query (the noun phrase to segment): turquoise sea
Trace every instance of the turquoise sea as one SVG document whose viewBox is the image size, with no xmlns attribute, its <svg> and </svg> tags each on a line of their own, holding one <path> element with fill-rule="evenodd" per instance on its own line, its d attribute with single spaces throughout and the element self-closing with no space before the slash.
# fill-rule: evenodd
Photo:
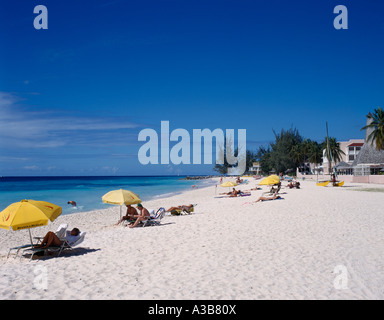
<svg viewBox="0 0 384 320">
<path fill-rule="evenodd" d="M 93 177 L 76 177 L 0 177 L 0 212 L 9 205 L 24 199 L 29 199 L 47 201 L 63 207 L 63 214 L 109 208 L 111 205 L 102 202 L 101 197 L 108 192 L 119 188 L 130 190 L 138 194 L 143 202 L 159 197 L 165 197 L 191 189 L 192 185 L 196 185 L 200 186 L 204 185 L 211 184 L 212 180 L 182 180 L 182 176 L 153 176 L 109 177 L 105 176 Z M 71 200 L 76 201 L 78 207 L 73 207 L 66 203 Z"/>
</svg>

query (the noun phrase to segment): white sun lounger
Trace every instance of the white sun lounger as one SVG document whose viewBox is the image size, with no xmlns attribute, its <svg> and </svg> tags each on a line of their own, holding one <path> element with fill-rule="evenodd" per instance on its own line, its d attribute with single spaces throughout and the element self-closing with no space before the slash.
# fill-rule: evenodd
<svg viewBox="0 0 384 320">
<path fill-rule="evenodd" d="M 151 216 L 151 218 L 146 220 L 142 222 L 143 227 L 147 226 L 160 225 L 161 218 L 162 219 L 165 215 L 165 209 L 161 207 L 161 208 L 158 209 L 155 215 L 156 216 Z"/>
<path fill-rule="evenodd" d="M 61 240 L 63 241 L 62 245 L 58 247 L 37 248 L 28 248 L 24 249 L 22 255 L 21 253 L 20 259 L 25 254 L 31 254 L 30 261 L 32 260 L 34 255 L 40 252 L 41 252 L 51 251 L 58 252 L 57 256 L 61 256 L 60 255 L 63 251 L 64 250 L 68 249 L 72 249 L 77 246 L 84 241 L 85 236 L 87 232 L 81 232 L 78 236 L 76 240 L 71 243 L 69 243 L 66 239 L 62 238 Z"/>
<path fill-rule="evenodd" d="M 32 244 L 30 243 L 28 244 L 27 244 L 15 247 L 9 249 L 7 256 L 7 258 L 8 258 L 12 250 L 16 250 L 15 258 L 17 257 L 21 249 L 25 249 L 33 247 L 32 246 Z M 66 224 L 61 224 L 55 233 L 59 238 L 62 238 L 65 234 L 66 230 L 68 227 L 68 225 Z M 35 245 L 39 243 L 43 237 L 34 237 L 35 240 L 37 240 L 37 242 Z"/>
</svg>

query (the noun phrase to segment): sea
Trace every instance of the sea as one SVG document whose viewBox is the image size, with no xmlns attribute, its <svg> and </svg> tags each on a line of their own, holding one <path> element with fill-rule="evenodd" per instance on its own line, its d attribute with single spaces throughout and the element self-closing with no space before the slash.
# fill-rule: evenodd
<svg viewBox="0 0 384 320">
<path fill-rule="evenodd" d="M 0 177 L 0 211 L 4 210 L 10 204 L 26 199 L 45 201 L 61 206 L 63 210 L 62 214 L 68 214 L 110 208 L 111 204 L 106 204 L 102 202 L 102 196 L 111 190 L 124 189 L 135 192 L 143 202 L 158 198 L 162 198 L 181 193 L 187 190 L 191 190 L 192 186 L 202 187 L 210 185 L 215 183 L 211 179 L 193 180 L 187 180 L 182 176 L 87 176 L 65 177 Z M 67 201 L 75 201 L 78 205 L 74 207 Z"/>
</svg>

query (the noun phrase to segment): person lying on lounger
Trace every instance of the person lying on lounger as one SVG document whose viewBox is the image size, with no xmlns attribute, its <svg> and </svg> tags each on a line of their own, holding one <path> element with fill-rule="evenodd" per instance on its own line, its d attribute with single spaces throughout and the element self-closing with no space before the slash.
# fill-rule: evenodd
<svg viewBox="0 0 384 320">
<path fill-rule="evenodd" d="M 189 204 L 191 205 L 187 205 L 175 206 L 171 207 L 167 210 L 165 211 L 168 212 L 172 212 L 174 210 L 185 210 L 189 212 L 194 206 L 193 204 Z"/>
<path fill-rule="evenodd" d="M 233 190 L 227 193 L 219 193 L 222 194 L 229 195 L 231 197 L 236 197 L 242 193 L 242 191 L 238 190 L 237 191 L 234 187 Z"/>
<path fill-rule="evenodd" d="M 63 240 L 66 240 L 70 245 L 72 244 L 79 239 L 80 230 L 77 228 L 73 228 L 69 233 L 68 230 L 66 235 L 62 240 L 53 232 L 49 231 L 43 239 L 41 243 L 35 246 L 35 248 L 41 248 L 56 247 L 60 247 L 64 242 Z"/>
<path fill-rule="evenodd" d="M 266 197 L 262 196 L 258 198 L 255 202 L 264 201 L 274 200 L 279 199 L 284 199 L 282 198 L 281 197 L 276 194 L 278 193 L 274 193 L 272 197 Z"/>
</svg>

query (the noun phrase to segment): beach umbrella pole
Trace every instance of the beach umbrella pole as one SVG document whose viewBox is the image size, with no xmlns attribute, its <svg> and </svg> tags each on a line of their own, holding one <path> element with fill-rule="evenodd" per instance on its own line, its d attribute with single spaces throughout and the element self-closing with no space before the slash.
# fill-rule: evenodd
<svg viewBox="0 0 384 320">
<path fill-rule="evenodd" d="M 33 246 L 33 244 L 32 237 L 30 229 L 28 229 L 31 243 L 32 248 Z"/>
</svg>

